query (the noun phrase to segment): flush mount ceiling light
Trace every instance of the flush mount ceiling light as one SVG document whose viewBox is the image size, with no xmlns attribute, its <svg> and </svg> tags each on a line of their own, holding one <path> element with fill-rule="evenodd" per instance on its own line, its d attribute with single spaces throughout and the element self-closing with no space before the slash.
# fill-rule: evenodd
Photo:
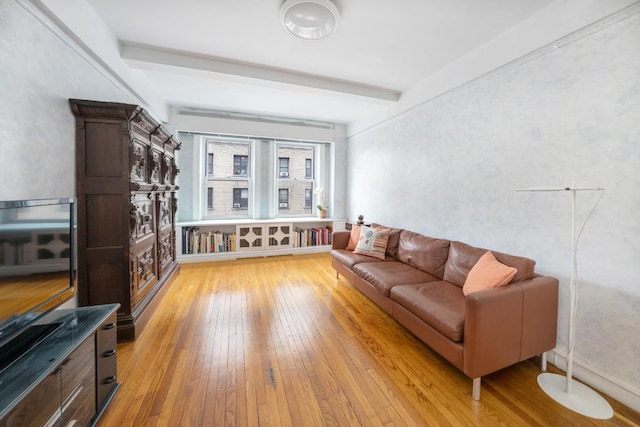
<svg viewBox="0 0 640 427">
<path fill-rule="evenodd" d="M 287 0 L 282 5 L 280 10 L 281 20 L 284 27 L 293 35 L 300 38 L 310 40 L 316 40 L 325 38 L 331 35 L 336 30 L 339 17 L 339 12 L 336 6 L 329 0 Z"/>
</svg>

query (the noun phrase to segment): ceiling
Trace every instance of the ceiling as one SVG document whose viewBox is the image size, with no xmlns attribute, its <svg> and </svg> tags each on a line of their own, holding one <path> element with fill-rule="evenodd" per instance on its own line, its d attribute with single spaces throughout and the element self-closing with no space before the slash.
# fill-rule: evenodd
<svg viewBox="0 0 640 427">
<path fill-rule="evenodd" d="M 394 103 L 413 85 L 500 35 L 550 4 L 554 0 L 335 0 L 341 16 L 336 34 L 322 40 L 308 41 L 297 39 L 288 33 L 279 22 L 279 8 L 284 0 L 85 0 L 120 43 L 120 54 L 126 65 L 144 75 L 166 103 L 171 106 L 280 116 L 348 124 L 366 114 Z"/>
</svg>

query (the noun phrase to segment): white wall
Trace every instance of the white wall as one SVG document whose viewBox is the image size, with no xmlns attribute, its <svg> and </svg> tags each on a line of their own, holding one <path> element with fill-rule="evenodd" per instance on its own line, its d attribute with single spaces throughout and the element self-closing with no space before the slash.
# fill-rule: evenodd
<svg viewBox="0 0 640 427">
<path fill-rule="evenodd" d="M 0 200 L 9 200 L 29 198 L 75 197 L 75 120 L 68 103 L 69 98 L 89 99 L 135 103 L 131 97 L 104 75 L 92 61 L 81 54 L 63 37 L 58 35 L 41 21 L 36 11 L 23 7 L 15 1 L 3 0 L 0 5 L 0 117 Z"/>
<path fill-rule="evenodd" d="M 508 30 L 479 48 L 472 51 L 425 78 L 403 91 L 399 101 L 385 108 L 379 108 L 349 124 L 348 135 L 354 135 L 389 118 L 404 113 L 421 104 L 427 99 L 431 99 L 495 69 L 582 28 L 635 3 L 640 3 L 636 0 L 557 0 L 519 24 Z"/>
<path fill-rule="evenodd" d="M 640 196 L 640 140 L 640 6 L 558 41 L 559 48 L 546 48 L 348 139 L 348 217 L 352 219 L 362 213 L 369 220 L 537 259 L 537 271 L 561 279 L 557 354 L 566 354 L 567 338 L 568 285 L 571 268 L 571 201 L 569 193 L 519 193 L 514 190 L 536 186 L 603 186 L 607 191 L 585 228 L 579 248 L 579 280 L 580 294 L 577 320 L 576 373 L 638 410 L 640 406 L 640 342 L 637 338 L 640 325 Z M 578 218 L 583 218 L 599 195 L 582 193 L 578 197 Z"/>
</svg>

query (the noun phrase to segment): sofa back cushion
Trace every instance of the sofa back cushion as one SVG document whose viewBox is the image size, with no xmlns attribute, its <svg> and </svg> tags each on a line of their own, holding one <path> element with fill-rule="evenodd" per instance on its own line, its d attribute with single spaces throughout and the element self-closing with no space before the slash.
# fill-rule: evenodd
<svg viewBox="0 0 640 427">
<path fill-rule="evenodd" d="M 462 287 L 464 284 L 469 272 L 474 266 L 483 254 L 489 250 L 480 248 L 473 247 L 462 242 L 452 241 L 449 247 L 449 254 L 444 269 L 444 280 L 455 284 Z M 528 258 L 505 254 L 491 250 L 497 261 L 510 267 L 514 267 L 517 271 L 509 283 L 513 283 L 532 278 L 534 275 L 535 261 Z"/>
<path fill-rule="evenodd" d="M 379 224 L 373 223 L 371 227 L 381 231 L 389 234 L 386 250 L 386 254 L 392 257 L 397 259 L 398 246 L 400 237 L 401 229 L 393 228 L 384 226 Z"/>
<path fill-rule="evenodd" d="M 449 240 L 433 238 L 421 235 L 417 233 L 406 230 L 401 230 L 396 259 L 430 274 L 440 279 L 444 278 L 443 277 L 445 265 L 449 252 Z"/>
</svg>

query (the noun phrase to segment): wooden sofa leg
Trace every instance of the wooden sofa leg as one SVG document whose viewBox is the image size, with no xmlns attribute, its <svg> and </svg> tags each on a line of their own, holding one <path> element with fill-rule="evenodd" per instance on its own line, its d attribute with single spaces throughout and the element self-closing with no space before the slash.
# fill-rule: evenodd
<svg viewBox="0 0 640 427">
<path fill-rule="evenodd" d="M 546 372 L 547 370 L 547 352 L 543 352 L 540 356 L 540 368 L 542 372 Z"/>
<path fill-rule="evenodd" d="M 473 379 L 472 392 L 472 397 L 475 401 L 479 401 L 480 399 L 481 380 L 481 376 Z"/>
</svg>

